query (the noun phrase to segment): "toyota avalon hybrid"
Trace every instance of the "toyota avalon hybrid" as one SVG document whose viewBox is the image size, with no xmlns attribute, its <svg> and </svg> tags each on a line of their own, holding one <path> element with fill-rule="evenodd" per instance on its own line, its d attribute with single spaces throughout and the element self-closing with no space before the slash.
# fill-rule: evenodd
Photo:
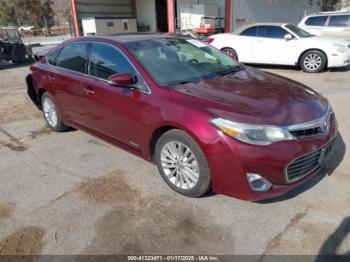
<svg viewBox="0 0 350 262">
<path fill-rule="evenodd" d="M 194 39 L 167 35 L 139 35 L 135 34 L 104 37 L 84 37 L 68 40 L 55 48 L 30 67 L 31 72 L 27 79 L 29 97 L 42 111 L 48 126 L 55 131 L 61 132 L 71 127 L 82 130 L 156 164 L 160 174 L 167 185 L 180 194 L 191 197 L 200 197 L 211 191 L 242 199 L 255 201 L 279 196 L 303 183 L 317 173 L 330 156 L 337 133 L 337 122 L 328 100 L 309 87 L 288 79 L 242 65 L 214 48 Z"/>
</svg>

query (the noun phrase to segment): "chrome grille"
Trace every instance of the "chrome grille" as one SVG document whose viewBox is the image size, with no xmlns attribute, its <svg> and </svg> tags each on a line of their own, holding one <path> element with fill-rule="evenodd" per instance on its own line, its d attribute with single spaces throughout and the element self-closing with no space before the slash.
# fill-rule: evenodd
<svg viewBox="0 0 350 262">
<path fill-rule="evenodd" d="M 299 139 L 318 136 L 322 135 L 326 133 L 330 130 L 331 124 L 331 118 L 333 113 L 331 109 L 329 109 L 326 114 L 322 117 L 316 120 L 306 123 L 290 126 L 289 125 L 288 130 L 295 138 Z"/>
<path fill-rule="evenodd" d="M 313 128 L 305 129 L 290 131 L 290 132 L 293 136 L 297 138 L 301 138 L 311 136 L 315 136 L 320 135 L 324 133 L 321 127 L 317 127 Z"/>
<path fill-rule="evenodd" d="M 316 151 L 304 156 L 298 158 L 288 165 L 286 171 L 286 176 L 287 182 L 294 182 L 306 176 L 312 172 L 313 171 L 320 167 L 331 154 L 333 150 L 335 141 L 333 141 L 326 146 Z"/>
</svg>

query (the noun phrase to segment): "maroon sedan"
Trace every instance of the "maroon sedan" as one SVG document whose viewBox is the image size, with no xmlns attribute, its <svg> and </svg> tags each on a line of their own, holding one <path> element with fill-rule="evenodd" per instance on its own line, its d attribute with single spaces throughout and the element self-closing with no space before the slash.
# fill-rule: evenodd
<svg viewBox="0 0 350 262">
<path fill-rule="evenodd" d="M 29 95 L 41 110 L 50 128 L 59 132 L 74 126 L 156 164 L 163 179 L 175 192 L 192 197 L 199 197 L 211 191 L 247 200 L 261 200 L 281 195 L 304 182 L 318 172 L 331 153 L 337 131 L 336 119 L 328 101 L 314 90 L 291 80 L 241 65 L 214 48 L 192 39 L 166 35 L 122 35 L 110 37 L 83 37 L 67 41 L 52 50 L 38 62 L 31 66 L 31 73 L 27 78 Z"/>
</svg>

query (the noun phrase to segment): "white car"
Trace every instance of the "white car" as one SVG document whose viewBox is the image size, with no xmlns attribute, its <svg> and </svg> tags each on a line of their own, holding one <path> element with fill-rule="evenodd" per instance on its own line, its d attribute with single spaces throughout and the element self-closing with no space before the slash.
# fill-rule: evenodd
<svg viewBox="0 0 350 262">
<path fill-rule="evenodd" d="M 350 12 L 325 12 L 321 13 L 310 15 L 302 19 L 298 26 L 312 34 L 316 35 L 331 36 L 342 38 L 350 40 Z"/>
<path fill-rule="evenodd" d="M 18 30 L 21 31 L 29 31 L 35 28 L 33 27 L 35 26 L 27 25 L 23 25 L 19 27 Z"/>
<path fill-rule="evenodd" d="M 233 57 L 243 63 L 262 64 L 299 66 L 306 72 L 314 73 L 323 71 L 326 68 L 344 67 L 350 64 L 350 42 L 342 39 L 327 37 L 315 36 L 292 24 L 267 23 L 244 26 L 234 33 L 219 34 L 211 36 L 208 41 L 209 44 L 221 50 L 228 55 Z"/>
</svg>

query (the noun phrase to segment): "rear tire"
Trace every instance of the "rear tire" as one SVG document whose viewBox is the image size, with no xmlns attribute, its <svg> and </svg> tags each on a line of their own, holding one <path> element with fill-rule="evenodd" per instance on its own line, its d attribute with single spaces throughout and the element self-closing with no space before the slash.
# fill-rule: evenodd
<svg viewBox="0 0 350 262">
<path fill-rule="evenodd" d="M 195 140 L 184 131 L 176 129 L 172 129 L 161 136 L 157 141 L 155 153 L 155 160 L 160 174 L 169 187 L 178 193 L 188 197 L 198 198 L 204 195 L 209 191 L 211 183 L 211 179 L 209 167 L 205 156 L 199 145 L 197 144 Z"/>
<path fill-rule="evenodd" d="M 237 61 L 239 61 L 238 59 L 238 55 L 236 51 L 234 49 L 230 48 L 223 48 L 221 51 L 228 56 L 232 58 Z"/>
<path fill-rule="evenodd" d="M 303 71 L 309 73 L 319 73 L 324 71 L 326 67 L 327 63 L 327 57 L 322 51 L 316 50 L 310 50 L 303 54 L 300 60 L 300 65 Z"/>
<path fill-rule="evenodd" d="M 66 131 L 70 128 L 69 127 L 65 125 L 62 121 L 56 105 L 53 100 L 51 96 L 46 92 L 42 95 L 41 100 L 41 106 L 43 113 L 45 119 L 50 129 L 51 129 L 57 132 L 62 132 Z"/>
</svg>

